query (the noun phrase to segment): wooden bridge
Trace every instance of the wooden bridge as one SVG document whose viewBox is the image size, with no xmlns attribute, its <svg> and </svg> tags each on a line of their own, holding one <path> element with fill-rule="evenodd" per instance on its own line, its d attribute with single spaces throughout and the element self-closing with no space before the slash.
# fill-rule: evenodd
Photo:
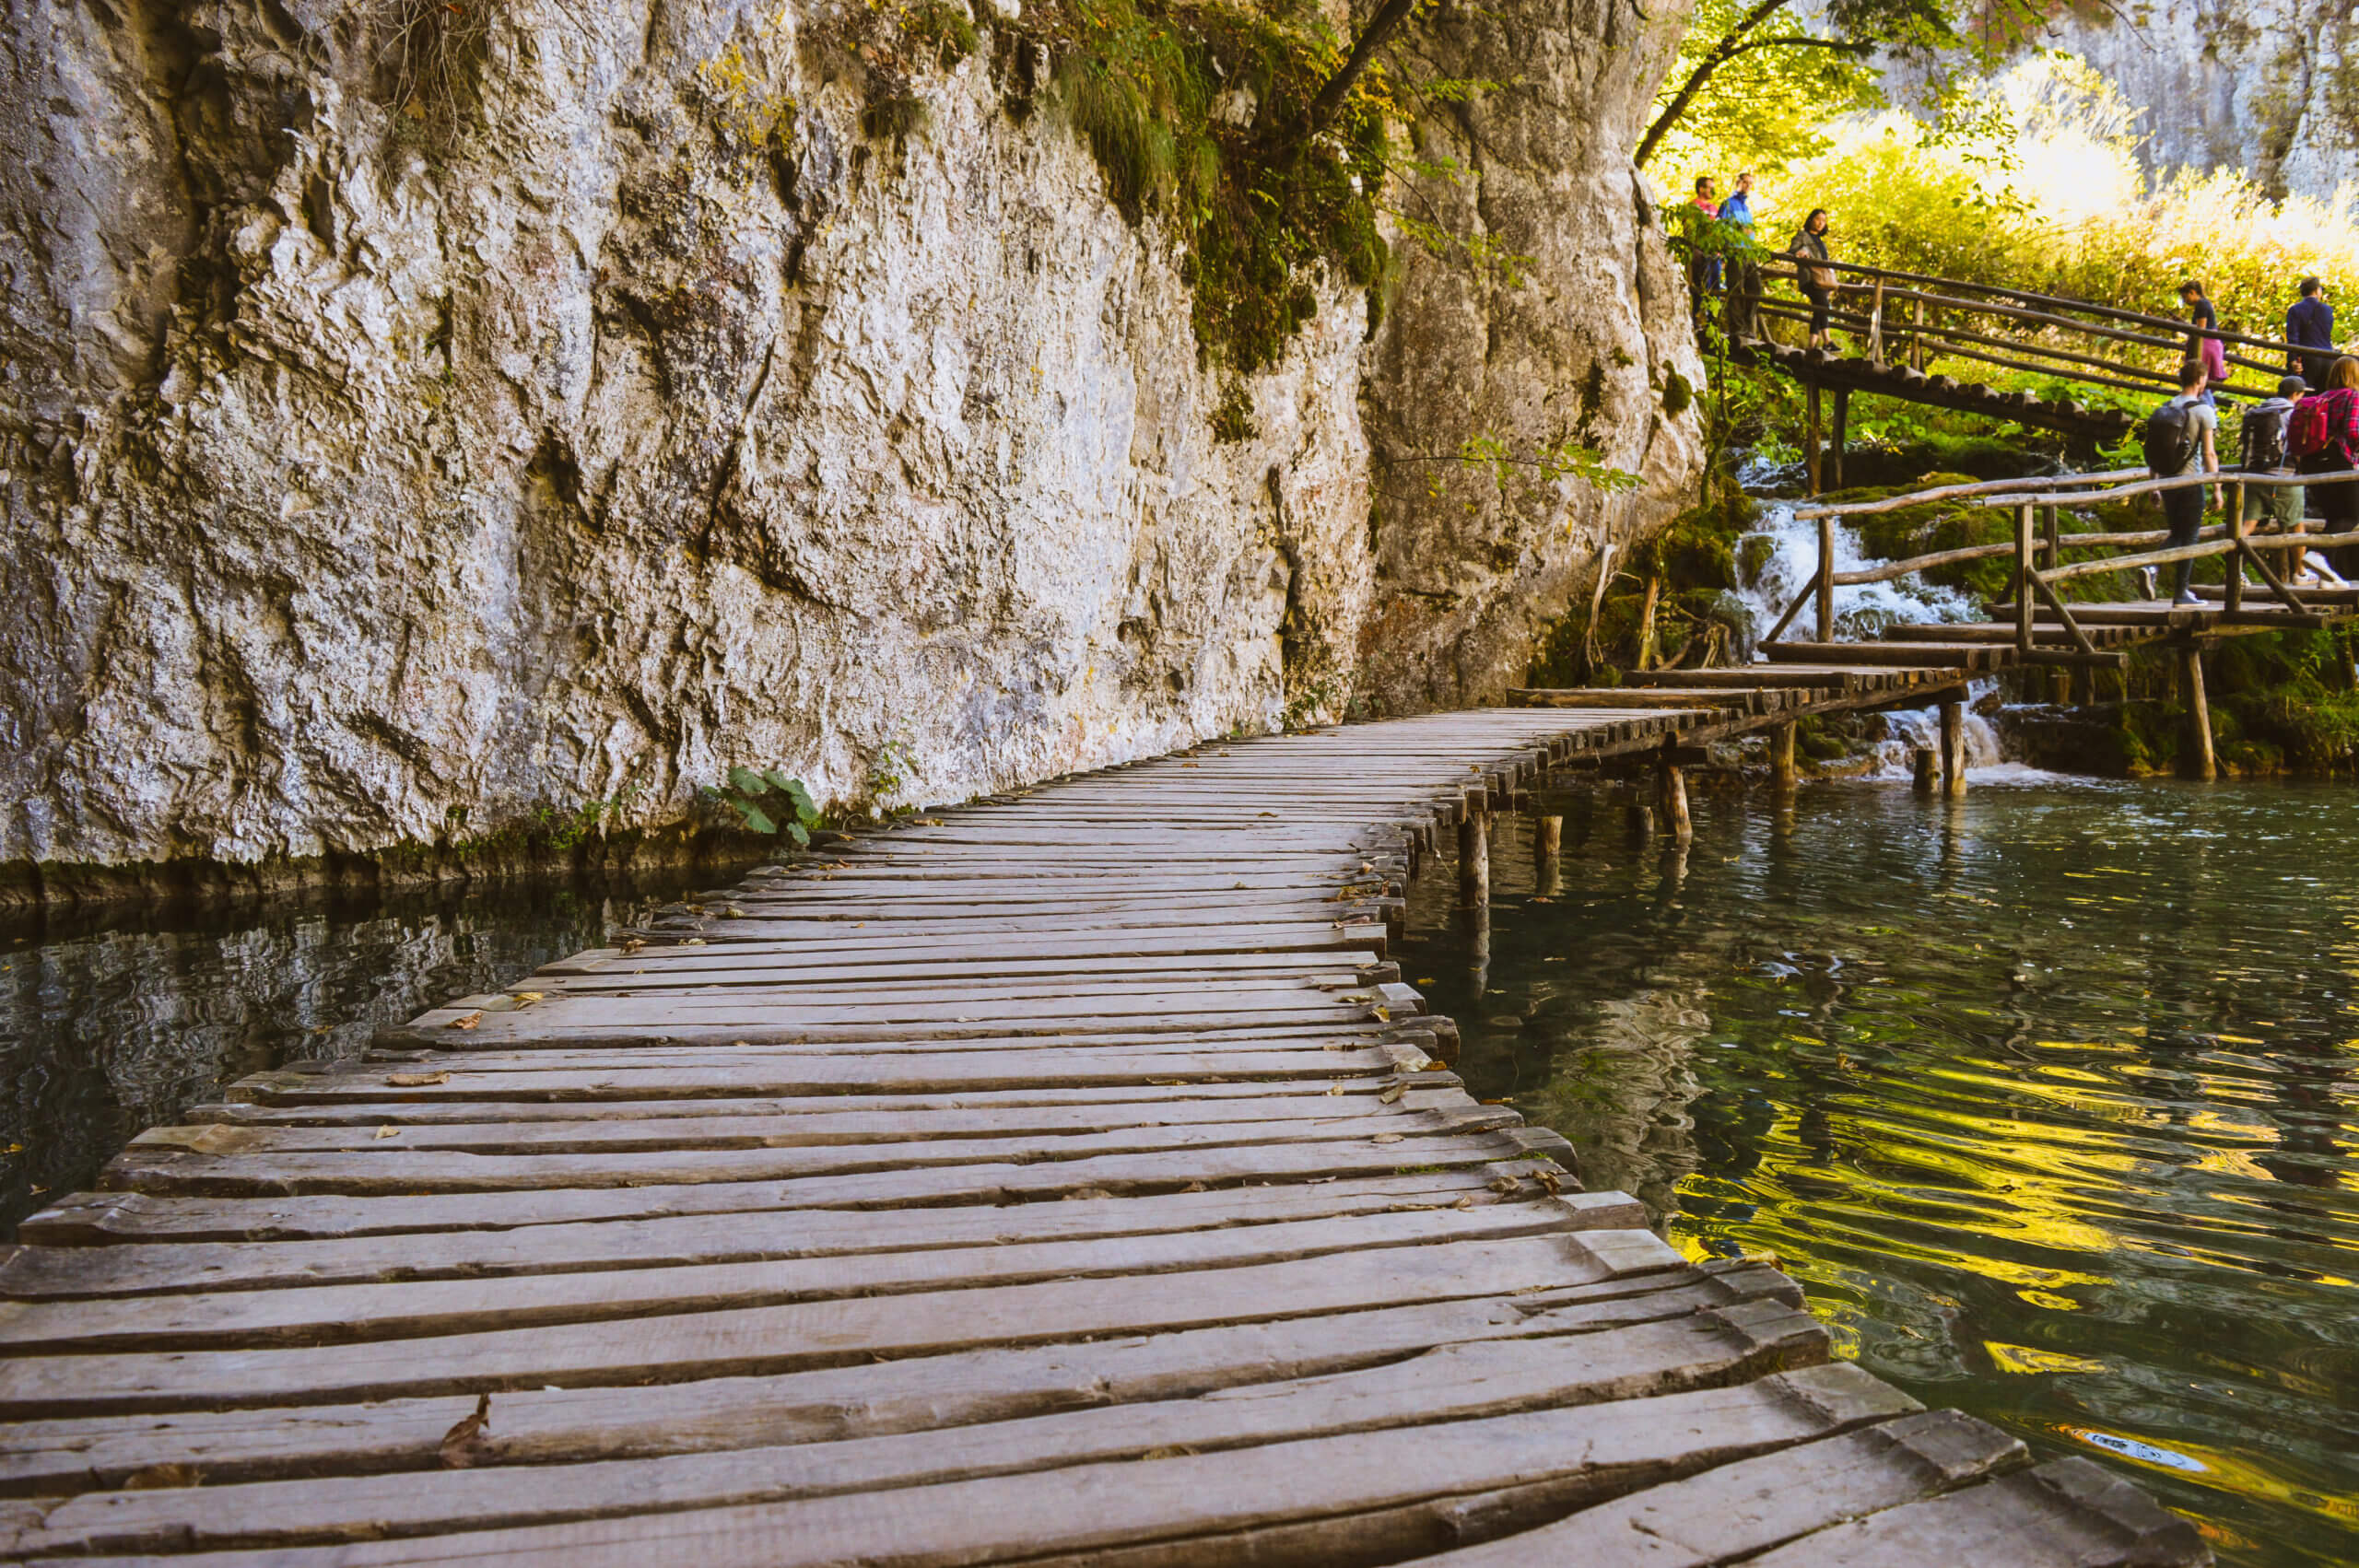
<svg viewBox="0 0 2359 1568">
<path fill-rule="evenodd" d="M 1585 693 L 1570 711 L 1484 710 L 1223 744 L 945 812 L 756 872 L 630 938 L 384 1032 L 363 1059 L 291 1064 L 134 1141 L 103 1181 L 36 1214 L 0 1267 L 0 1535 L 9 1560 L 265 1563 L 742 1564 L 2178 1564 L 2210 1561 L 2194 1529 L 2084 1459 L 2029 1465 L 2022 1445 L 1963 1415 L 1930 1411 L 1845 1363 L 1770 1262 L 1690 1263 L 1654 1237 L 1628 1197 L 1580 1191 L 1564 1141 L 1472 1098 L 1447 1068 L 1456 1039 L 1385 956 L 1413 863 L 1453 828 L 1470 884 L 1485 866 L 1488 814 L 1555 766 L 1645 753 L 1957 678 L 1939 659 L 1916 671 L 1842 665 L 1803 689 L 1694 671 L 1695 691 Z"/>
<path fill-rule="evenodd" d="M 1850 395 L 1866 392 L 2056 431 L 2091 445 L 2118 440 L 2138 427 L 2147 407 L 2177 392 L 2177 365 L 2191 353 L 2195 329 L 2184 321 L 2022 289 L 1838 261 L 1823 263 L 1843 281 L 1828 315 L 1830 328 L 1852 339 L 1852 353 L 1781 343 L 1778 333 L 1804 337 L 1813 310 L 1796 296 L 1769 293 L 1768 286 L 1799 287 L 1793 265 L 1781 259 L 1764 266 L 1730 265 L 1718 322 L 1731 357 L 1777 368 L 1807 389 L 1803 458 L 1812 493 L 1842 486 Z M 2220 392 L 2232 399 L 2258 400 L 2272 394 L 2288 364 L 2320 352 L 2242 332 L 2205 330 L 2222 341 L 2231 380 Z M 1998 386 L 1965 376 L 1976 366 L 2008 373 L 2033 385 Z"/>
</svg>

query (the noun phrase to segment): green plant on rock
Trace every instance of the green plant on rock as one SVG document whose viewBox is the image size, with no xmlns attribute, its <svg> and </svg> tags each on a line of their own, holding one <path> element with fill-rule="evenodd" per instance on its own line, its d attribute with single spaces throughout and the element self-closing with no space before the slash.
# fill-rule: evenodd
<svg viewBox="0 0 2359 1568">
<path fill-rule="evenodd" d="M 758 770 L 738 765 L 729 769 L 728 783 L 720 787 L 701 787 L 698 795 L 733 812 L 746 829 L 762 834 L 783 834 L 800 846 L 808 847 L 812 829 L 821 825 L 823 816 L 804 782 L 774 768 Z"/>
</svg>

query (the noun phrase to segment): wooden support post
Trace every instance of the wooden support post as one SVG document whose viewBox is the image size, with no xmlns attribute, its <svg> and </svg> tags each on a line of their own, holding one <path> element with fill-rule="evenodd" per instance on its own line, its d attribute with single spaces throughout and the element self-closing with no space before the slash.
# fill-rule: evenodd
<svg viewBox="0 0 2359 1568">
<path fill-rule="evenodd" d="M 1677 844 L 1684 846 L 1692 840 L 1693 833 L 1683 769 L 1678 764 L 1666 761 L 1661 765 L 1659 776 L 1659 798 L 1665 825 Z"/>
<path fill-rule="evenodd" d="M 1962 700 L 1951 697 L 1940 704 L 1940 746 L 1944 792 L 1953 798 L 1966 793 L 1965 741 L 1963 725 L 1964 707 Z"/>
<path fill-rule="evenodd" d="M 1936 793 L 1936 767 L 1934 748 L 1930 747 L 1915 747 L 1912 752 L 1913 791 L 1918 795 L 1931 797 Z"/>
<path fill-rule="evenodd" d="M 1471 907 L 1486 906 L 1489 898 L 1490 874 L 1487 840 L 1489 818 L 1487 812 L 1477 811 L 1470 812 L 1458 829 L 1459 874 L 1461 903 Z"/>
<path fill-rule="evenodd" d="M 1553 896 L 1561 885 L 1562 816 L 1542 815 L 1535 818 L 1532 843 L 1532 855 L 1537 892 Z"/>
<path fill-rule="evenodd" d="M 1822 643 L 1832 642 L 1834 628 L 1834 553 L 1835 520 L 1830 515 L 1818 518 L 1819 556 L 1815 583 L 1816 596 L 1816 639 Z"/>
<path fill-rule="evenodd" d="M 2015 562 L 2013 591 L 2016 622 L 2016 643 L 2018 653 L 2027 657 L 2033 649 L 2036 616 L 2031 601 L 2032 590 L 2034 507 L 2027 502 L 2016 508 Z"/>
<path fill-rule="evenodd" d="M 2044 566 L 2051 570 L 2060 564 L 2060 505 L 2051 505 L 2045 509 L 2044 526 L 2045 544 Z"/>
<path fill-rule="evenodd" d="M 2181 776 L 2204 781 L 2216 778 L 2216 766 L 2200 647 L 2191 641 L 2179 647 L 2180 686 L 2185 706 L 2186 726 L 2180 760 Z"/>
<path fill-rule="evenodd" d="M 1790 720 L 1773 727 L 1769 736 L 1769 752 L 1773 786 L 1779 794 L 1789 793 L 1795 789 L 1797 780 L 1796 757 L 1797 723 Z"/>
<path fill-rule="evenodd" d="M 1923 298 L 1919 296 L 1913 302 L 1914 329 L 1911 335 L 1909 360 L 1911 368 L 1921 373 L 1925 368 L 1924 333 L 1926 310 Z"/>
<path fill-rule="evenodd" d="M 2070 673 L 2071 684 L 2071 701 L 2074 706 L 2093 706 L 2096 701 L 2096 672 L 2094 667 L 2085 665 L 2071 666 Z"/>
<path fill-rule="evenodd" d="M 1821 392 L 1817 382 L 1812 381 L 1806 387 L 1806 412 L 1804 436 L 1805 474 L 1808 494 L 1814 496 L 1821 492 L 1820 433 L 1821 429 Z"/>
<path fill-rule="evenodd" d="M 2246 546 L 2244 543 L 2246 530 L 2243 518 L 2245 487 L 2241 481 L 2226 486 L 2224 521 L 2228 535 L 2237 547 L 2223 557 L 2224 575 L 2224 609 L 2233 615 L 2242 608 Z"/>
<path fill-rule="evenodd" d="M 1832 418 L 1826 458 L 1823 465 L 1829 489 L 1841 490 L 1845 486 L 1844 465 L 1848 427 L 1848 414 L 1850 391 L 1847 386 L 1834 389 Z"/>
</svg>

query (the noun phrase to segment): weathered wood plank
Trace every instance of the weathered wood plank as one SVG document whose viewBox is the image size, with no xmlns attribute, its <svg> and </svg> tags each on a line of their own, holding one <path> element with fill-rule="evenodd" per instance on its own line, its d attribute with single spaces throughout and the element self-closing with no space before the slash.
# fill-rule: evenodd
<svg viewBox="0 0 2359 1568">
<path fill-rule="evenodd" d="M 1218 1561 L 1229 1544 L 1257 1537 L 1256 1563 L 1331 1562 L 1337 1543 L 1356 1562 L 1381 1549 L 1396 1556 L 1429 1547 L 1461 1499 L 1483 1496 L 1493 1528 L 1649 1482 L 1910 1411 L 1914 1403 L 1852 1367 L 1829 1365 L 1733 1387 L 1164 1457 L 791 1502 L 634 1515 L 432 1539 L 257 1551 L 243 1558 L 260 1568 L 306 1568 L 413 1562 L 642 1565 L 655 1556 L 691 1557 L 704 1568 L 778 1568 L 858 1563 L 929 1564 L 1090 1558 L 1150 1543 L 1185 1542 L 1185 1562 Z M 1267 1532 L 1289 1526 L 1302 1532 L 1273 1551 Z"/>
<path fill-rule="evenodd" d="M 1844 1522 L 1919 1500 L 2028 1461 L 2025 1445 L 1992 1427 L 1953 1411 L 1929 1411 L 1893 1420 L 1640 1491 L 1572 1515 L 1561 1522 L 1423 1560 L 1438 1568 L 1532 1568 L 1534 1563 L 1590 1564 L 1633 1568 L 1712 1568 Z M 1937 1552 L 1927 1564 L 1950 1561 Z"/>
<path fill-rule="evenodd" d="M 962 1350 L 1278 1318 L 1336 1310 L 1558 1288 L 1678 1267 L 1679 1256 L 1659 1243 L 1609 1266 L 1589 1232 L 1511 1240 L 1466 1241 L 1212 1270 L 687 1313 L 627 1322 L 455 1333 L 417 1340 L 289 1349 L 81 1355 L 0 1362 L 0 1415 L 11 1419 L 110 1411 L 150 1411 L 497 1391 L 540 1385 L 676 1381 Z"/>
<path fill-rule="evenodd" d="M 1806 1314 L 1772 1302 L 1561 1339 L 1495 1339 L 1444 1344 L 1401 1361 L 1345 1373 L 1251 1385 L 1250 1398 L 1213 1397 L 1143 1403 L 913 1433 L 640 1460 L 95 1493 L 59 1505 L 0 1549 L 19 1553 L 247 1549 L 365 1538 L 414 1537 L 687 1508 L 703 1508 L 945 1482 L 1080 1464 L 1139 1459 L 1156 1449 L 1228 1447 L 1625 1399 L 1650 1398 L 1824 1362 L 1826 1333 Z"/>
<path fill-rule="evenodd" d="M 1798 1306 L 1801 1293 L 1782 1274 L 1756 1266 L 1706 1265 L 1537 1294 L 1422 1304 L 1109 1339 L 1084 1345 L 1001 1348 L 777 1375 L 623 1387 L 530 1387 L 499 1396 L 485 1464 L 551 1464 L 849 1439 L 1160 1399 L 1377 1366 L 1438 1344 L 1503 1338 L 1586 1334 L 1762 1302 Z M 41 1419 L 0 1425 L 0 1492 L 21 1495 L 117 1487 L 149 1464 L 191 1464 L 212 1484 L 299 1475 L 439 1469 L 440 1438 L 474 1404 L 464 1397 L 398 1398 L 371 1404 L 193 1411 L 128 1422 L 118 1417 Z"/>
</svg>

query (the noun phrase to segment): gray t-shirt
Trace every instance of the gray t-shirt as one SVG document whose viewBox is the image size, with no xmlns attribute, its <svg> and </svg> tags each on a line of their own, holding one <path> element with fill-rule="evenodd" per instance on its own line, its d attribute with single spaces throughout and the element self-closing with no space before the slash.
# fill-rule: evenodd
<svg viewBox="0 0 2359 1568">
<path fill-rule="evenodd" d="M 2187 463 L 2171 474 L 2157 476 L 2167 477 L 2201 471 L 2203 467 L 2204 438 L 2217 430 L 2216 408 L 2200 394 L 2182 394 L 2170 399 L 2168 404 L 2188 407 L 2191 413 L 2189 423 L 2190 446 Z"/>
</svg>

